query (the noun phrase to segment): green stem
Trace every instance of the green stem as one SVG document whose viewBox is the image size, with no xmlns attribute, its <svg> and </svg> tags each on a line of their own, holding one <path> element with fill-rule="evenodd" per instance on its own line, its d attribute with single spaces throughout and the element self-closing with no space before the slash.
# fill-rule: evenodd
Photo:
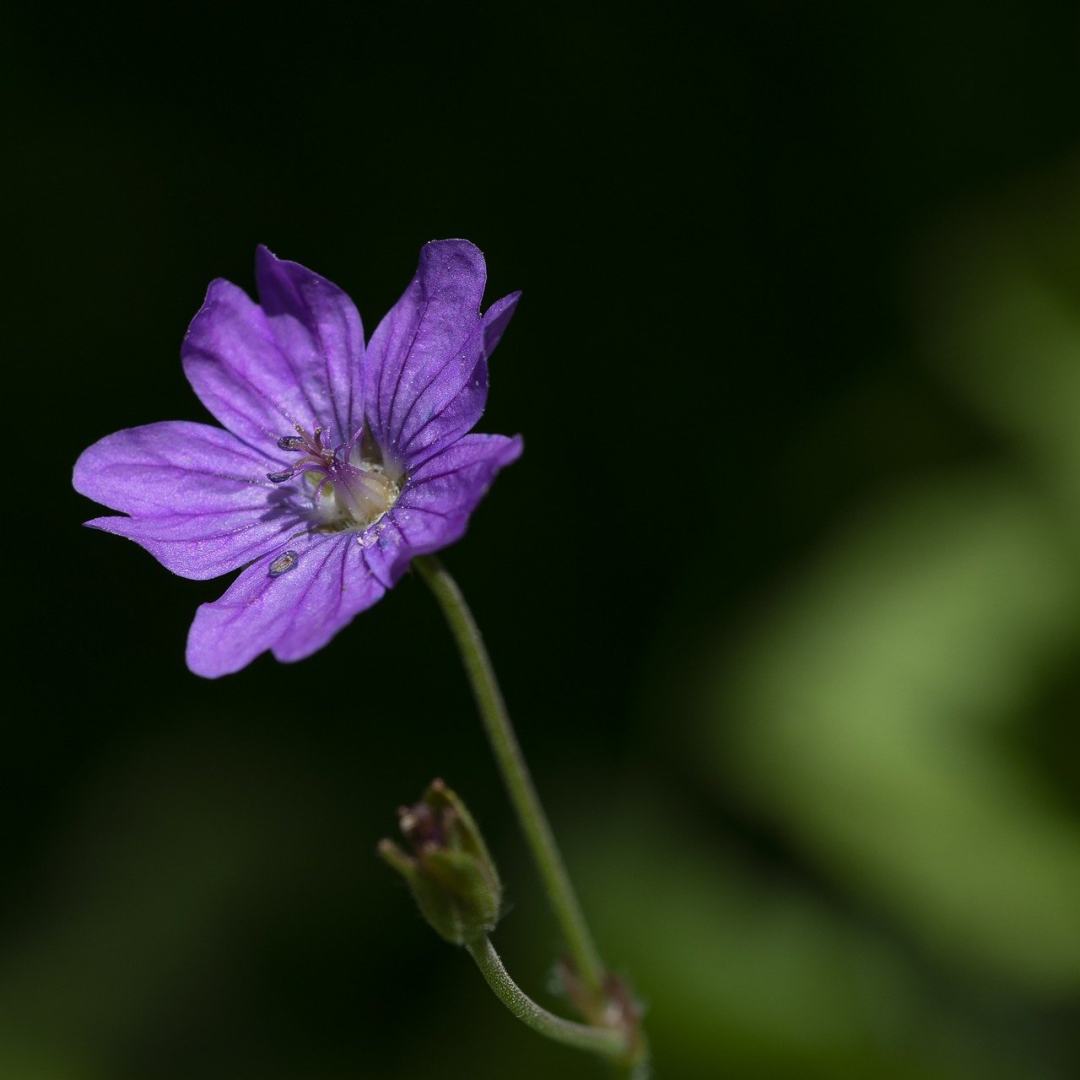
<svg viewBox="0 0 1080 1080">
<path fill-rule="evenodd" d="M 572 1047 L 600 1054 L 611 1059 L 622 1059 L 627 1051 L 624 1033 L 614 1029 L 595 1027 L 573 1022 L 554 1015 L 530 999 L 514 982 L 503 965 L 489 938 L 483 937 L 466 946 L 491 989 L 515 1017 L 537 1032 L 553 1040 Z"/>
<path fill-rule="evenodd" d="M 479 630 L 457 584 L 439 560 L 430 555 L 416 558 L 413 563 L 438 600 L 458 646 L 494 754 L 530 847 L 578 975 L 597 998 L 601 997 L 604 969 L 514 732 L 492 665 Z"/>
</svg>

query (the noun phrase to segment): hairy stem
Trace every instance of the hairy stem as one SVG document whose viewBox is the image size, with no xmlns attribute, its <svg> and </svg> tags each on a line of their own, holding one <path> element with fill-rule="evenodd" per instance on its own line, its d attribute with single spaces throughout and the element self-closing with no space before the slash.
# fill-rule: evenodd
<svg viewBox="0 0 1080 1080">
<path fill-rule="evenodd" d="M 508 974 L 490 940 L 485 936 L 471 943 L 467 947 L 488 985 L 513 1015 L 535 1031 L 553 1040 L 575 1048 L 593 1052 L 615 1060 L 626 1057 L 627 1050 L 625 1033 L 615 1029 L 589 1026 L 558 1017 L 537 1004 L 520 989 Z"/>
<path fill-rule="evenodd" d="M 578 976 L 598 1000 L 602 994 L 604 969 L 520 748 L 480 632 L 457 584 L 439 560 L 430 555 L 416 558 L 413 564 L 430 587 L 441 607 L 458 646 L 488 737 L 513 804 L 537 865 L 552 908 L 559 924 Z M 491 956 L 502 971 L 497 957 L 491 949 Z M 490 983 L 484 964 L 477 960 Z"/>
</svg>

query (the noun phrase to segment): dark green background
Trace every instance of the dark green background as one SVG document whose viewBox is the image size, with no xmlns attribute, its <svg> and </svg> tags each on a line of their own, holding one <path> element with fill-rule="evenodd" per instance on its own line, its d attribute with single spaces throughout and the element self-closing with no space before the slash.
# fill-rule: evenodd
<svg viewBox="0 0 1080 1080">
<path fill-rule="evenodd" d="M 1041 1 L 989 5 L 748 2 L 711 9 L 532 5 L 186 5 L 173 11 L 29 5 L 9 13 L 2 48 L 8 131 L 8 485 L 7 628 L 15 646 L 4 745 L 0 912 L 0 1075 L 18 1080 L 600 1076 L 600 1066 L 530 1035 L 491 1000 L 465 958 L 433 938 L 372 850 L 400 804 L 441 774 L 469 799 L 501 864 L 512 906 L 496 937 L 511 969 L 540 998 L 557 944 L 436 608 L 411 578 L 308 662 L 284 667 L 265 657 L 237 676 L 205 683 L 185 671 L 182 646 L 194 607 L 224 587 L 173 578 L 133 545 L 78 527 L 97 511 L 69 488 L 78 451 L 118 427 L 205 415 L 179 370 L 178 343 L 213 276 L 251 287 L 256 242 L 328 275 L 356 299 L 369 333 L 409 279 L 422 241 L 465 235 L 487 252 L 492 298 L 521 287 L 526 298 L 494 361 L 485 430 L 524 434 L 527 454 L 500 479 L 447 562 L 471 598 L 605 954 L 647 999 L 659 1077 L 1062 1077 L 1080 1069 L 1080 259 L 1077 6 Z"/>
</svg>

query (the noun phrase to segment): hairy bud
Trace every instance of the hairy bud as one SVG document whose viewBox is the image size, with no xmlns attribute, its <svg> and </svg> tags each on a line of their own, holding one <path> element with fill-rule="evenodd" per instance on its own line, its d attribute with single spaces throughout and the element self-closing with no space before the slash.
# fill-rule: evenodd
<svg viewBox="0 0 1080 1080">
<path fill-rule="evenodd" d="M 384 839 L 378 846 L 379 855 L 405 878 L 424 917 L 440 936 L 453 944 L 464 945 L 490 932 L 497 922 L 501 904 L 501 884 L 493 861 L 473 818 L 459 797 L 439 779 L 431 783 L 418 803 L 398 810 L 399 828 L 410 850 L 405 850 L 392 840 Z"/>
</svg>

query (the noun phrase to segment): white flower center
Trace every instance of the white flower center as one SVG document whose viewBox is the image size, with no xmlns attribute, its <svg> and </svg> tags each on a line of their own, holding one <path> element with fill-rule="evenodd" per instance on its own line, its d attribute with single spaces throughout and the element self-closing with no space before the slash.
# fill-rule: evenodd
<svg viewBox="0 0 1080 1080">
<path fill-rule="evenodd" d="M 282 436 L 278 441 L 279 448 L 302 455 L 291 468 L 266 475 L 273 483 L 284 483 L 301 474 L 310 492 L 312 503 L 311 518 L 319 531 L 364 530 L 379 520 L 396 503 L 405 477 L 402 469 L 375 459 L 378 455 L 377 447 L 364 445 L 359 437 L 351 443 L 332 449 L 322 441 L 324 428 L 315 427 L 311 434 L 297 424 L 296 435 Z"/>
<path fill-rule="evenodd" d="M 336 462 L 324 474 L 315 469 L 305 474 L 305 481 L 312 486 L 313 516 L 319 528 L 326 531 L 357 530 L 365 529 L 376 522 L 393 507 L 400 493 L 400 486 L 381 464 L 365 461 L 359 457 L 358 448 L 354 448 L 352 456 L 356 461 Z"/>
</svg>

